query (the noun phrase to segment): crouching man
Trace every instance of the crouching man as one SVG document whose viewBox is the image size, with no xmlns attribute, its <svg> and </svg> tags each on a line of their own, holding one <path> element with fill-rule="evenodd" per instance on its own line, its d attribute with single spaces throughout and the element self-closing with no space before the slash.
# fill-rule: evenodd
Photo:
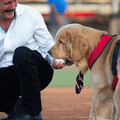
<svg viewBox="0 0 120 120">
<path fill-rule="evenodd" d="M 53 73 L 53 68 L 56 69 L 60 69 L 64 67 L 64 65 L 60 63 L 59 63 L 46 52 L 54 45 L 54 41 L 49 33 L 42 17 L 40 13 L 32 8 L 18 3 L 17 0 L 0 0 L 0 110 L 1 112 L 5 112 L 9 115 L 8 116 L 7 118 L 1 118 L 1 120 L 42 120 L 41 111 L 42 111 L 40 91 L 44 89 L 49 84 L 52 79 Z"/>
</svg>

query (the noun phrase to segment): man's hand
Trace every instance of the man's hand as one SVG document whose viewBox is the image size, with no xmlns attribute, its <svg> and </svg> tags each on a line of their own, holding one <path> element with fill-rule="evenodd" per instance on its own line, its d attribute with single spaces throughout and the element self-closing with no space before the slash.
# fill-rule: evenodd
<svg viewBox="0 0 120 120">
<path fill-rule="evenodd" d="M 54 58 L 53 63 L 53 68 L 56 69 L 62 69 L 65 65 L 61 63 L 57 62 Z"/>
</svg>

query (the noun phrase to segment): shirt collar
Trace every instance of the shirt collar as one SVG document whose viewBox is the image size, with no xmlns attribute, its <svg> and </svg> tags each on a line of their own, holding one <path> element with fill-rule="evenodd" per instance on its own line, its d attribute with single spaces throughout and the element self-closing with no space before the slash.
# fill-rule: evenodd
<svg viewBox="0 0 120 120">
<path fill-rule="evenodd" d="M 8 32 L 0 25 L 0 29 L 1 29 L 6 33 Z"/>
<path fill-rule="evenodd" d="M 25 10 L 23 6 L 24 5 L 22 5 L 18 3 L 15 11 L 15 18 L 23 14 Z"/>
</svg>

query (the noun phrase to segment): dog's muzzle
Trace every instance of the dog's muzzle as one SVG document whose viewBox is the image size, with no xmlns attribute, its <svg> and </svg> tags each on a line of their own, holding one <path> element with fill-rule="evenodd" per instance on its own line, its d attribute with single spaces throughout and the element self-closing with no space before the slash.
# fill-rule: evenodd
<svg viewBox="0 0 120 120">
<path fill-rule="evenodd" d="M 68 66 L 72 65 L 74 63 L 68 60 L 65 60 L 65 65 Z"/>
<path fill-rule="evenodd" d="M 67 65 L 65 66 L 69 66 L 73 64 L 74 63 L 66 59 L 62 60 L 64 59 L 58 59 L 58 63 L 59 61 L 61 63 Z M 52 57 L 52 53 L 50 49 L 48 52 Z M 57 59 L 56 58 L 56 60 L 57 60 Z M 63 61 L 64 61 L 65 62 L 63 62 Z M 61 62 L 61 61 L 62 61 L 62 62 Z"/>
</svg>

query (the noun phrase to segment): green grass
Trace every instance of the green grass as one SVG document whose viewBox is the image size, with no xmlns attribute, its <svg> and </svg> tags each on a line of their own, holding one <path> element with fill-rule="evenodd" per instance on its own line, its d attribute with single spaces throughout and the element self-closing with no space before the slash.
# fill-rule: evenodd
<svg viewBox="0 0 120 120">
<path fill-rule="evenodd" d="M 80 71 L 76 69 L 73 69 L 69 70 L 55 70 L 54 72 L 54 76 L 52 81 L 49 86 L 52 87 L 74 87 L 75 85 L 75 81 L 76 77 L 79 72 Z M 90 72 L 89 71 L 85 74 L 84 79 L 84 86 L 86 87 L 90 87 L 90 81 L 89 83 L 90 77 Z"/>
</svg>

